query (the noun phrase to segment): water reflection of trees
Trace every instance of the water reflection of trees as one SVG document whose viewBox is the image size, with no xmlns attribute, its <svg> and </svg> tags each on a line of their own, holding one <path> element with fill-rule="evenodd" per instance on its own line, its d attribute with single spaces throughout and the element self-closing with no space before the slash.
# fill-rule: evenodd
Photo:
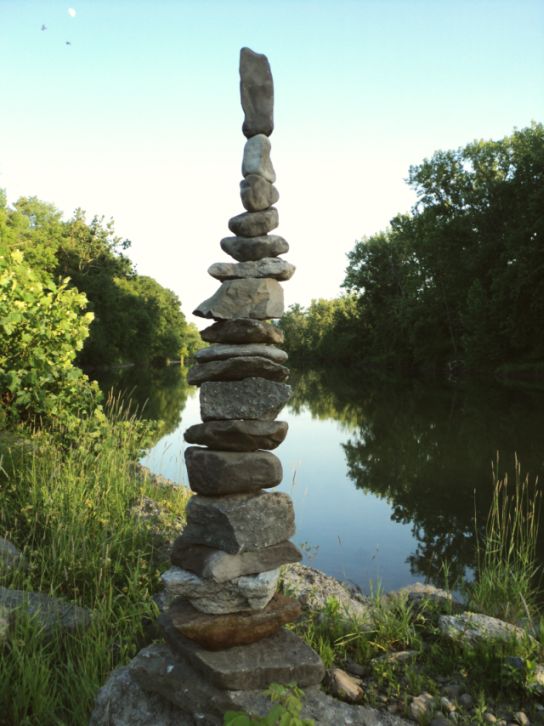
<svg viewBox="0 0 544 726">
<path fill-rule="evenodd" d="M 340 420 L 351 433 L 343 445 L 349 476 L 358 488 L 386 499 L 392 507 L 392 518 L 397 522 L 410 523 L 418 544 L 409 558 L 412 572 L 436 581 L 441 579 L 441 563 L 448 561 L 452 577 L 462 574 L 465 568 L 474 564 L 475 546 L 474 512 L 478 515 L 479 527 L 483 522 L 491 498 L 492 464 L 499 452 L 502 473 L 512 470 L 514 453 L 518 455 L 524 469 L 536 476 L 544 471 L 544 396 L 542 392 L 515 391 L 497 387 L 451 387 L 414 383 L 366 383 L 349 376 L 344 370 L 340 373 L 311 371 L 297 374 L 292 408 L 297 411 L 306 406 L 315 417 Z"/>
</svg>

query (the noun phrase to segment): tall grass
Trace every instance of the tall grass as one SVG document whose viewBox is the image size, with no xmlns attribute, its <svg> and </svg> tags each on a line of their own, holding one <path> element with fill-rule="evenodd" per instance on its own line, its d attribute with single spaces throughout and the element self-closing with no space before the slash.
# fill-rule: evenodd
<svg viewBox="0 0 544 726">
<path fill-rule="evenodd" d="M 469 587 L 469 605 L 473 608 L 508 621 L 515 622 L 525 619 L 531 620 L 535 616 L 538 604 L 541 568 L 537 562 L 537 550 L 541 503 L 541 493 L 537 487 L 537 479 L 531 484 L 528 477 L 522 477 L 520 464 L 516 456 L 513 482 L 506 474 L 502 479 L 498 475 L 498 459 L 493 468 L 494 484 L 492 500 L 483 537 L 477 540 L 477 567 L 475 580 Z"/>
<path fill-rule="evenodd" d="M 98 435 L 95 422 L 81 422 L 77 445 L 65 450 L 56 437 L 44 432 L 35 435 L 28 445 L 15 447 L 3 457 L 0 485 L 1 489 L 0 532 L 23 550 L 28 567 L 12 572 L 0 572 L 0 584 L 13 588 L 36 591 L 63 598 L 93 610 L 92 625 L 86 632 L 46 638 L 37 620 L 20 615 L 0 659 L 0 725 L 20 726 L 87 723 L 95 694 L 113 667 L 128 660 L 142 643 L 145 623 L 157 615 L 152 595 L 157 586 L 159 572 L 157 527 L 167 531 L 180 527 L 186 504 L 186 490 L 156 486 L 136 474 L 134 465 L 147 431 L 137 419 L 118 416 L 114 422 L 104 422 Z M 146 496 L 161 501 L 161 521 L 152 522 L 138 515 L 138 508 Z"/>
</svg>

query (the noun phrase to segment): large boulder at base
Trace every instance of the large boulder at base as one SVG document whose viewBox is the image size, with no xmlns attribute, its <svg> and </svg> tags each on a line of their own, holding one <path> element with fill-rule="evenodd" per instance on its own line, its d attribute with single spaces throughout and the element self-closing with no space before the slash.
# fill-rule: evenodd
<svg viewBox="0 0 544 726">
<path fill-rule="evenodd" d="M 177 566 L 193 572 L 203 578 L 210 578 L 218 582 L 225 582 L 244 575 L 260 573 L 276 569 L 285 563 L 299 562 L 302 558 L 302 554 L 292 542 L 286 541 L 254 551 L 244 552 L 237 554 L 230 554 L 221 550 L 203 545 L 193 545 L 185 543 L 181 536 L 173 544 L 171 555 L 171 562 Z"/>
<path fill-rule="evenodd" d="M 208 269 L 208 274 L 213 277 L 222 281 L 231 279 L 254 278 L 269 278 L 281 281 L 289 280 L 295 272 L 295 266 L 281 258 L 275 257 L 268 257 L 255 261 L 251 261 L 236 263 L 214 263 Z"/>
<path fill-rule="evenodd" d="M 258 134 L 249 139 L 244 146 L 242 166 L 242 174 L 244 177 L 255 174 L 260 176 L 272 184 L 276 181 L 276 175 L 270 158 L 271 146 L 270 140 L 263 134 Z"/>
<path fill-rule="evenodd" d="M 522 628 L 487 615 L 467 611 L 457 615 L 440 615 L 439 620 L 439 628 L 443 636 L 472 647 L 479 645 L 492 645 L 498 641 L 509 642 L 513 641 L 526 642 L 536 645 L 536 640 Z"/>
<path fill-rule="evenodd" d="M 279 193 L 276 187 L 263 177 L 257 174 L 248 174 L 240 183 L 240 195 L 242 203 L 245 209 L 249 211 L 261 211 L 275 204 L 279 199 Z"/>
<path fill-rule="evenodd" d="M 245 136 L 249 138 L 257 134 L 271 135 L 274 127 L 273 115 L 274 99 L 274 92 L 273 81 L 269 61 L 265 55 L 257 53 L 244 46 L 240 52 L 240 61 L 239 65 L 241 106 L 244 112 L 244 119 L 242 130 Z"/>
<path fill-rule="evenodd" d="M 257 377 L 275 381 L 284 382 L 290 377 L 288 368 L 262 356 L 240 356 L 222 360 L 216 360 L 193 366 L 189 369 L 187 379 L 189 384 L 198 386 L 208 381 L 227 381 L 240 380 L 250 377 Z"/>
<path fill-rule="evenodd" d="M 207 446 L 213 449 L 228 451 L 254 451 L 260 449 L 274 449 L 283 442 L 287 434 L 288 426 L 287 422 L 281 421 L 235 420 L 227 420 L 223 421 L 210 421 L 206 423 L 195 424 L 187 429 L 184 434 L 185 439 L 188 443 Z"/>
<path fill-rule="evenodd" d="M 241 344 L 237 345 L 217 344 L 204 348 L 198 351 L 195 356 L 196 360 L 201 363 L 218 360 L 223 360 L 239 356 L 249 357 L 250 356 L 257 356 L 267 358 L 277 363 L 283 363 L 287 361 L 288 356 L 285 351 L 272 345 L 262 344 L 254 343 L 256 344 Z"/>
<path fill-rule="evenodd" d="M 194 310 L 193 314 L 201 317 L 222 320 L 244 317 L 260 320 L 278 318 L 283 315 L 284 307 L 283 291 L 280 284 L 275 280 L 267 278 L 245 278 L 225 281 L 211 298 L 204 301 Z"/>
<path fill-rule="evenodd" d="M 59 631 L 76 632 L 89 627 L 91 620 L 91 611 L 67 601 L 40 593 L 17 590 L 0 587 L 0 607 L 6 612 L 12 611 L 16 618 L 18 612 L 23 611 L 29 614 L 43 629 L 44 635 L 48 637 Z"/>
<path fill-rule="evenodd" d="M 295 532 L 294 511 L 291 498 L 283 492 L 261 492 L 254 494 L 245 494 L 216 497 L 192 496 L 187 506 L 187 523 L 180 538 L 186 544 L 201 544 L 220 549 L 232 554 L 256 550 L 273 545 L 291 538 Z"/>
<path fill-rule="evenodd" d="M 209 343 L 264 343 L 281 344 L 285 341 L 283 331 L 276 326 L 267 322 L 245 318 L 236 318 L 215 323 L 199 332 L 203 340 Z"/>
<path fill-rule="evenodd" d="M 200 389 L 200 399 L 201 417 L 203 421 L 242 419 L 255 419 L 274 420 L 291 396 L 291 389 L 289 385 L 260 378 L 248 378 L 240 381 L 224 382 L 209 382 L 203 383 Z"/>
<path fill-rule="evenodd" d="M 209 650 L 219 650 L 230 647 L 252 643 L 273 634 L 283 625 L 297 620 L 301 613 L 300 605 L 295 601 L 278 593 L 276 593 L 266 607 L 258 611 L 244 612 L 236 612 L 220 615 L 210 615 L 197 611 L 187 600 L 179 599 L 172 604 L 167 613 L 161 614 L 158 622 L 168 624 L 182 635 Z"/>
<path fill-rule="evenodd" d="M 224 252 L 240 262 L 258 260 L 269 257 L 276 257 L 289 251 L 289 245 L 285 239 L 278 235 L 264 235 L 251 238 L 238 236 L 224 238 L 220 241 L 220 245 Z"/>
<path fill-rule="evenodd" d="M 172 567 L 161 575 L 161 580 L 165 590 L 165 597 L 163 601 L 171 604 L 176 598 L 183 597 L 189 600 L 196 609 L 203 613 L 220 614 L 245 611 L 260 610 L 266 606 L 275 593 L 279 576 L 279 569 L 252 575 L 245 575 L 230 581 L 220 583 L 208 578 L 202 578 L 193 573 L 178 567 Z"/>
<path fill-rule="evenodd" d="M 208 496 L 216 496 L 227 494 L 247 493 L 276 486 L 281 482 L 283 474 L 281 462 L 274 454 L 265 451 L 245 452 L 230 452 L 220 451 L 194 446 L 185 449 L 185 458 L 190 486 L 193 491 Z"/>
<path fill-rule="evenodd" d="M 231 232 L 236 236 L 251 237 L 255 237 L 265 235 L 269 232 L 277 227 L 279 223 L 279 217 L 277 209 L 273 206 L 265 210 L 256 212 L 245 212 L 237 215 L 229 219 L 228 226 Z"/>
</svg>

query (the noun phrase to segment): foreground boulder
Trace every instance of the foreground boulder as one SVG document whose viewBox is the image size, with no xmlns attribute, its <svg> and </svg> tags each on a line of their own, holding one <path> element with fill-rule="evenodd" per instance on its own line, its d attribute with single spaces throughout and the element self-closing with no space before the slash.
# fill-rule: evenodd
<svg viewBox="0 0 544 726">
<path fill-rule="evenodd" d="M 48 637 L 59 631 L 73 633 L 89 627 L 91 622 L 91 611 L 64 600 L 40 593 L 17 590 L 0 587 L 0 609 L 11 618 L 17 617 L 17 613 L 23 611 L 32 617 L 43 629 L 44 636 Z"/>
</svg>

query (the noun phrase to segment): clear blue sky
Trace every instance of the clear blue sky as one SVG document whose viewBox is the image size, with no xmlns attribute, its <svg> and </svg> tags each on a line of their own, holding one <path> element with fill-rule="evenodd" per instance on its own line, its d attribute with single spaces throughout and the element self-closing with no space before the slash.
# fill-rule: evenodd
<svg viewBox="0 0 544 726">
<path fill-rule="evenodd" d="M 76 206 L 115 219 L 118 233 L 133 240 L 131 255 L 142 274 L 149 274 L 178 293 L 187 314 L 218 285 L 205 272 L 211 263 L 225 258 L 218 241 L 228 234 L 227 219 L 243 210 L 238 195 L 243 144 L 238 88 L 238 52 L 243 44 L 269 56 L 276 87 L 276 129 L 271 138 L 279 192 L 280 233 L 291 243 L 288 258 L 297 265 L 297 275 L 285 286 L 287 302 L 308 303 L 311 298 L 336 295 L 346 264 L 345 254 L 361 236 L 383 229 L 395 213 L 408 210 L 415 198 L 404 182 L 409 166 L 440 149 L 459 147 L 476 138 L 499 138 L 535 120 L 544 120 L 544 2 L 537 0 L 280 0 L 274 2 L 211 0 L 72 0 L 0 0 L 0 62 L 3 69 L 0 120 L 0 184 L 13 202 L 19 195 L 36 195 L 70 214 Z"/>
</svg>

